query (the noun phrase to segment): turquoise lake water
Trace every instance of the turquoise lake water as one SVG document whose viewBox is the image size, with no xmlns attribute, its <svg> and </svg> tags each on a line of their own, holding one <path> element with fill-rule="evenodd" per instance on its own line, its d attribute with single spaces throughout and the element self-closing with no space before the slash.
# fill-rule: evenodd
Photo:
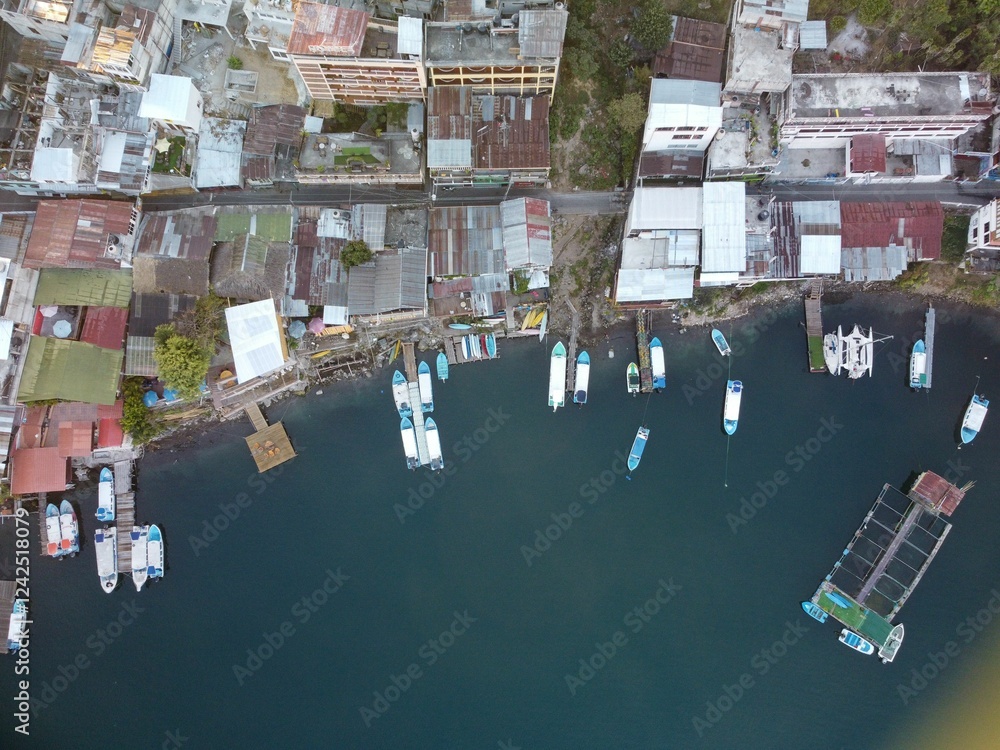
<svg viewBox="0 0 1000 750">
<path fill-rule="evenodd" d="M 83 551 L 62 562 L 37 557 L 37 530 L 32 525 L 30 691 L 37 704 L 28 741 L 13 734 L 14 659 L 0 659 L 2 747 L 369 748 L 883 748 L 910 722 L 965 690 L 963 679 L 1000 635 L 1000 626 L 988 623 L 916 696 L 901 697 L 913 674 L 989 601 L 998 579 L 1000 417 L 991 413 L 974 445 L 957 450 L 957 427 L 980 374 L 980 392 L 1000 399 L 999 325 L 957 308 L 939 309 L 933 391 L 913 394 L 906 386 L 910 340 L 922 329 L 922 306 L 862 296 L 824 307 L 825 327 L 860 322 L 897 338 L 878 345 L 873 378 L 856 382 L 807 373 L 801 305 L 723 327 L 735 350 L 731 373 L 746 384 L 739 429 L 728 445 L 720 423 L 729 361 L 719 357 L 705 328 L 664 335 L 669 389 L 648 399 L 625 393 L 625 367 L 634 356 L 634 339 L 623 334 L 592 348 L 591 403 L 552 412 L 546 407 L 548 355 L 556 340 L 501 342 L 499 361 L 453 367 L 447 384 L 435 383 L 435 412 L 449 469 L 438 475 L 406 471 L 389 384 L 391 372 L 272 405 L 267 417 L 283 420 L 299 455 L 282 470 L 259 478 L 243 440 L 249 421 L 223 424 L 188 450 L 154 452 L 140 464 L 138 518 L 161 525 L 167 543 L 167 578 L 137 593 L 126 579 L 111 596 L 99 589 L 92 542 L 96 488 L 83 486 L 72 495 L 82 518 Z M 908 635 L 894 665 L 856 654 L 837 642 L 839 626 L 812 622 L 799 609 L 835 563 L 886 482 L 900 487 L 925 468 L 975 486 L 951 520 L 955 528 L 899 618 Z M 619 469 L 643 416 L 652 431 L 640 466 L 629 482 Z"/>
</svg>

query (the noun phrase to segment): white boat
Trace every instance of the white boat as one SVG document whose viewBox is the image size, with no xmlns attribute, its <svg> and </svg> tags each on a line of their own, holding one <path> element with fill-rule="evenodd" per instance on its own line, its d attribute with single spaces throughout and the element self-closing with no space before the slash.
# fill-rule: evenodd
<svg viewBox="0 0 1000 750">
<path fill-rule="evenodd" d="M 540 326 L 539 331 L 539 340 L 544 341 L 547 329 L 548 317 L 548 310 L 546 309 L 543 315 Z"/>
<path fill-rule="evenodd" d="M 665 388 L 665 363 L 663 347 L 659 339 L 654 336 L 649 345 L 651 369 L 653 389 L 658 391 Z"/>
<path fill-rule="evenodd" d="M 970 444 L 978 434 L 982 426 L 988 411 L 989 400 L 974 394 L 968 406 L 962 421 L 961 432 L 961 439 L 963 444 Z"/>
<path fill-rule="evenodd" d="M 824 360 L 829 372 L 833 375 L 839 375 L 842 365 L 841 347 L 842 335 L 842 328 L 838 326 L 837 332 L 826 334 L 823 339 L 823 344 Z"/>
<path fill-rule="evenodd" d="M 421 404 L 421 411 L 426 412 L 424 413 L 433 411 L 433 398 L 431 372 L 429 367 L 426 362 L 421 361 L 418 367 L 418 386 Z"/>
<path fill-rule="evenodd" d="M 401 417 L 408 417 L 412 416 L 412 407 L 409 402 L 410 398 L 408 388 L 408 384 L 405 377 L 400 371 L 395 370 L 392 381 L 392 391 L 395 404 L 398 412 Z"/>
<path fill-rule="evenodd" d="M 95 545 L 98 574 L 100 578 L 101 585 L 105 592 L 110 593 L 116 588 L 118 578 L 117 535 L 115 528 L 105 528 L 95 530 Z"/>
<path fill-rule="evenodd" d="M 74 509 L 68 500 L 62 500 L 60 506 L 59 524 L 61 534 L 60 547 L 62 555 L 76 555 L 79 551 L 79 530 L 77 518 Z"/>
<path fill-rule="evenodd" d="M 925 344 L 923 340 L 918 340 L 914 344 L 910 362 L 910 388 L 917 389 L 923 388 L 926 384 L 926 378 L 927 374 L 926 367 L 927 362 Z"/>
<path fill-rule="evenodd" d="M 871 376 L 873 364 L 874 341 L 871 328 L 867 334 L 856 324 L 851 333 L 841 339 L 842 367 L 847 370 L 848 378 L 857 380 L 866 374 Z"/>
<path fill-rule="evenodd" d="M 723 424 L 725 432 L 729 435 L 733 435 L 737 429 L 741 403 L 743 386 L 742 382 L 738 380 L 734 381 L 727 381 L 727 390 L 724 408 L 724 417 Z"/>
<path fill-rule="evenodd" d="M 567 371 L 567 352 L 561 340 L 554 346 L 550 360 L 550 373 L 548 403 L 554 411 L 565 404 L 566 377 Z"/>
<path fill-rule="evenodd" d="M 874 645 L 859 635 L 846 628 L 843 628 L 839 637 L 839 641 L 844 644 L 862 654 L 867 655 L 872 655 L 875 651 Z"/>
<path fill-rule="evenodd" d="M 711 334 L 713 340 L 721 356 L 727 356 L 731 354 L 732 350 L 723 333 L 717 329 L 712 329 Z"/>
<path fill-rule="evenodd" d="M 164 565 L 165 553 L 162 535 L 158 526 L 154 524 L 148 527 L 147 540 L 147 573 L 149 579 L 159 579 L 163 577 L 164 573 Z"/>
<path fill-rule="evenodd" d="M 468 336 L 463 336 L 461 340 L 462 342 L 462 349 L 464 360 L 467 361 L 471 360 L 472 358 L 471 348 Z"/>
<path fill-rule="evenodd" d="M 7 650 L 12 652 L 20 649 L 22 645 L 22 639 L 27 633 L 27 599 L 14 599 L 13 605 L 9 622 L 6 642 Z"/>
<path fill-rule="evenodd" d="M 589 384 L 590 362 L 589 355 L 585 350 L 578 355 L 576 366 L 575 379 L 575 388 L 573 398 L 573 402 L 581 405 L 587 402 Z"/>
<path fill-rule="evenodd" d="M 904 639 L 904 627 L 902 623 L 895 625 L 884 643 L 879 649 L 878 654 L 883 663 L 891 663 L 894 659 Z"/>
<path fill-rule="evenodd" d="M 428 450 L 428 455 L 430 462 L 430 468 L 433 470 L 439 470 L 443 468 L 443 457 L 438 429 L 436 424 L 432 418 L 427 418 L 425 422 L 425 434 Z"/>
<path fill-rule="evenodd" d="M 131 546 L 131 565 L 133 582 L 137 591 L 141 590 L 147 579 L 148 573 L 148 526 L 133 526 L 130 536 Z"/>
<path fill-rule="evenodd" d="M 475 358 L 481 360 L 483 357 L 483 352 L 481 343 L 480 339 L 478 335 L 470 334 L 470 342 L 473 352 Z"/>
<path fill-rule="evenodd" d="M 98 505 L 96 516 L 99 521 L 106 522 L 114 521 L 115 516 L 115 506 L 114 483 L 113 474 L 109 468 L 103 467 L 100 473 Z"/>
<path fill-rule="evenodd" d="M 413 470 L 419 466 L 419 460 L 414 426 L 408 417 L 401 420 L 401 435 L 404 448 L 404 452 L 407 460 L 407 468 Z"/>
</svg>

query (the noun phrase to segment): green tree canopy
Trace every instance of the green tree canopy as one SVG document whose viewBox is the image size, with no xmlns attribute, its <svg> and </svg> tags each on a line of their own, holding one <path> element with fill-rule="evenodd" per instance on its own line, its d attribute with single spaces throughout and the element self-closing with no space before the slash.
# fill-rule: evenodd
<svg viewBox="0 0 1000 750">
<path fill-rule="evenodd" d="M 633 36 L 646 50 L 654 52 L 664 47 L 669 41 L 672 31 L 672 20 L 663 0 L 643 0 L 638 17 L 633 24 L 631 30 Z"/>
<path fill-rule="evenodd" d="M 348 269 L 371 261 L 373 257 L 372 251 L 364 241 L 360 240 L 353 240 L 346 243 L 340 254 L 340 260 L 343 266 Z"/>
<path fill-rule="evenodd" d="M 160 432 L 160 427 L 150 416 L 148 409 L 143 401 L 142 379 L 137 377 L 125 378 L 123 385 L 123 415 L 120 421 L 122 429 L 132 437 L 134 443 L 140 445 L 148 442 Z"/>
<path fill-rule="evenodd" d="M 206 376 L 211 359 L 211 351 L 192 338 L 179 334 L 173 325 L 162 325 L 157 327 L 154 337 L 155 341 L 153 356 L 158 368 L 158 374 L 168 388 L 175 390 L 183 398 L 193 398 L 198 396 L 201 384 Z"/>
<path fill-rule="evenodd" d="M 647 114 L 645 101 L 639 93 L 632 92 L 612 101 L 608 104 L 607 111 L 611 120 L 623 134 L 635 134 L 644 126 Z"/>
</svg>

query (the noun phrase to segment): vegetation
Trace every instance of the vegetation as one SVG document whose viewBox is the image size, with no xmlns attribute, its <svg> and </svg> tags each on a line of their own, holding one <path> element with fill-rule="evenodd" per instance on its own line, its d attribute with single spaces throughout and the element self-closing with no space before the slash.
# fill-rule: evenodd
<svg viewBox="0 0 1000 750">
<path fill-rule="evenodd" d="M 965 256 L 970 218 L 969 216 L 946 216 L 944 224 L 941 258 L 946 261 L 956 263 L 961 262 Z"/>
<path fill-rule="evenodd" d="M 145 444 L 159 434 L 161 428 L 152 418 L 143 400 L 142 378 L 136 377 L 129 377 L 124 380 L 122 389 L 123 397 L 123 415 L 120 421 L 123 430 L 130 435 L 135 444 Z"/>
<path fill-rule="evenodd" d="M 669 41 L 672 31 L 672 20 L 667 10 L 663 0 L 643 0 L 639 10 L 638 16 L 632 25 L 631 32 L 636 41 L 645 49 L 650 58 Z"/>
<path fill-rule="evenodd" d="M 159 377 L 168 388 L 176 391 L 182 399 L 196 398 L 200 392 L 200 387 L 207 374 L 213 350 L 205 346 L 202 342 L 178 332 L 175 324 L 159 325 L 154 334 L 155 342 L 153 357 L 157 365 Z"/>
<path fill-rule="evenodd" d="M 512 290 L 514 294 L 519 295 L 526 294 L 529 290 L 528 288 L 530 277 L 528 272 L 523 270 L 514 270 L 512 277 L 513 281 L 512 286 Z"/>
<path fill-rule="evenodd" d="M 154 173 L 168 174 L 180 172 L 180 164 L 186 144 L 186 139 L 182 136 L 175 136 L 168 139 L 170 145 L 167 151 L 162 153 L 157 151 L 152 169 Z M 187 166 L 187 173 L 191 170 Z"/>
<path fill-rule="evenodd" d="M 362 265 L 372 260 L 373 256 L 373 252 L 363 240 L 352 240 L 346 243 L 340 254 L 340 260 L 343 266 L 348 269 L 357 266 Z"/>
<path fill-rule="evenodd" d="M 227 60 L 227 65 L 229 69 L 236 70 L 242 70 L 244 66 L 243 61 L 238 56 L 234 55 L 230 55 Z"/>
</svg>

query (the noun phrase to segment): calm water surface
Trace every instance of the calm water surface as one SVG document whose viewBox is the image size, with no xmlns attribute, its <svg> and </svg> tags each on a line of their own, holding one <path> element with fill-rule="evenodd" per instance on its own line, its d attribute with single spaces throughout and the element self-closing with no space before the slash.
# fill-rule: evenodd
<svg viewBox="0 0 1000 750">
<path fill-rule="evenodd" d="M 625 366 L 634 356 L 634 341 L 621 337 L 592 348 L 591 403 L 553 413 L 546 406 L 549 342 L 501 342 L 501 360 L 453 368 L 450 382 L 435 385 L 435 413 L 450 470 L 435 477 L 405 469 L 387 374 L 271 406 L 269 418 L 282 418 L 300 455 L 280 472 L 259 478 L 243 441 L 249 422 L 225 424 L 189 450 L 159 451 L 143 461 L 139 475 L 138 516 L 165 529 L 168 576 L 138 594 L 127 580 L 109 597 L 100 591 L 93 558 L 94 487 L 76 491 L 86 545 L 78 558 L 59 562 L 32 556 L 31 694 L 39 701 L 28 741 L 12 735 L 11 699 L 0 714 L 3 747 L 163 747 L 524 748 L 889 748 L 918 720 L 949 701 L 972 700 L 970 674 L 1000 643 L 1000 626 L 987 619 L 969 639 L 962 623 L 988 605 L 998 579 L 1000 417 L 991 415 L 974 445 L 957 451 L 957 425 L 980 374 L 980 391 L 1000 399 L 998 325 L 955 310 L 939 311 L 933 391 L 914 395 L 906 387 L 909 343 L 922 326 L 922 308 L 911 302 L 894 311 L 875 298 L 859 297 L 824 309 L 826 328 L 860 322 L 897 338 L 878 346 L 874 378 L 856 382 L 808 373 L 800 306 L 725 330 L 735 348 L 731 373 L 746 384 L 739 429 L 728 445 L 720 422 L 729 360 L 719 358 L 705 329 L 665 336 L 669 391 L 649 399 L 625 394 Z M 894 665 L 856 655 L 837 642 L 838 627 L 806 619 L 800 608 L 838 558 L 886 481 L 900 487 L 925 468 L 977 484 L 952 520 L 955 528 L 902 614 L 908 637 Z M 652 431 L 640 468 L 628 482 L 619 467 L 643 418 Z M 12 659 L 2 660 L 0 694 L 13 697 Z M 943 669 L 925 667 L 951 640 L 957 644 Z M 934 677 L 914 684 L 914 670 Z"/>
</svg>

